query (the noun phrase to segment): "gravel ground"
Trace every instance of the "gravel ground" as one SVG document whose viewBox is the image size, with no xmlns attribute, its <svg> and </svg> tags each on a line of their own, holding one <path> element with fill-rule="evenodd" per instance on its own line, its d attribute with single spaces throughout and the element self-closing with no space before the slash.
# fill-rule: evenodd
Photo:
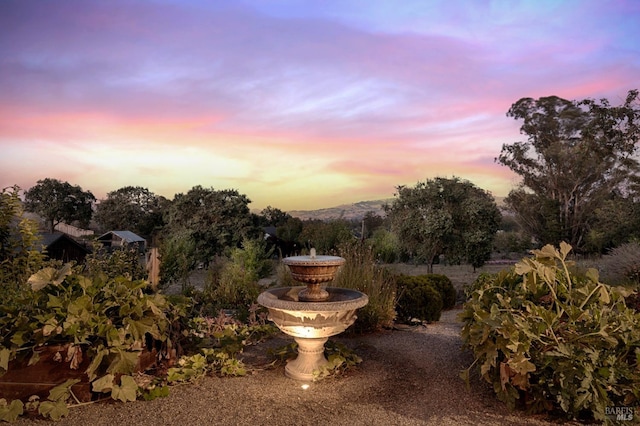
<svg viewBox="0 0 640 426">
<path fill-rule="evenodd" d="M 313 383 L 304 391 L 299 383 L 284 376 L 284 367 L 262 368 L 268 361 L 267 347 L 280 347 L 293 340 L 285 334 L 247 349 L 244 356 L 247 363 L 256 368 L 251 375 L 235 378 L 208 377 L 196 383 L 172 388 L 169 396 L 151 401 L 139 401 L 128 403 L 101 402 L 72 408 L 70 415 L 57 424 L 73 426 L 100 425 L 240 425 L 496 425 L 552 425 L 541 416 L 529 416 L 519 412 L 511 412 L 498 400 L 487 385 L 476 378 L 469 391 L 457 374 L 472 361 L 471 353 L 461 351 L 460 324 L 456 318 L 458 310 L 444 311 L 440 322 L 423 327 L 414 327 L 355 337 L 339 337 L 335 339 L 355 350 L 364 360 L 358 368 L 346 376 Z M 41 420 L 20 419 L 16 425 L 33 425 L 49 423 Z"/>
</svg>

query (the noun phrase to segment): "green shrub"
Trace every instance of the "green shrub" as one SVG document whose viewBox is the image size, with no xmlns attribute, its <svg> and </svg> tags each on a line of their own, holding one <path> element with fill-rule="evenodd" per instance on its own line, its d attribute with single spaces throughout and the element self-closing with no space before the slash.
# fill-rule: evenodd
<svg viewBox="0 0 640 426">
<path fill-rule="evenodd" d="M 428 282 L 433 285 L 433 287 L 439 291 L 441 295 L 443 304 L 443 309 L 450 309 L 454 307 L 456 303 L 457 295 L 456 289 L 453 285 L 451 280 L 445 275 L 441 274 L 427 274 L 425 276 Z"/>
<path fill-rule="evenodd" d="M 369 332 L 391 327 L 395 318 L 396 288 L 394 277 L 383 268 L 376 264 L 373 249 L 368 244 L 359 242 L 343 243 L 339 249 L 339 253 L 345 260 L 345 264 L 339 271 L 334 281 L 331 285 L 337 287 L 353 289 L 363 292 L 368 296 L 369 300 L 368 304 L 357 311 L 357 321 L 348 330 L 355 332 Z"/>
<path fill-rule="evenodd" d="M 9 293 L 20 292 L 30 275 L 41 269 L 46 263 L 40 249 L 42 245 L 38 232 L 38 223 L 25 217 L 22 202 L 20 198 L 20 187 L 14 186 L 11 190 L 4 188 L 0 194 L 0 300 L 10 297 Z"/>
<path fill-rule="evenodd" d="M 566 257 L 572 248 L 567 244 L 562 242 L 559 250 L 549 245 L 539 250 L 532 251 L 534 258 L 524 258 L 511 269 L 492 276 L 482 274 L 468 291 L 470 298 L 465 304 L 460 316 L 464 324 L 462 331 L 463 342 L 474 352 L 475 361 L 461 376 L 468 382 L 471 369 L 478 365 L 482 377 L 492 384 L 497 395 L 511 407 L 520 406 L 534 412 L 546 411 L 563 413 L 568 418 L 606 420 L 606 407 L 622 406 L 633 407 L 640 403 L 640 314 L 625 306 L 625 298 L 631 291 L 622 287 L 613 287 L 600 282 L 596 269 L 587 270 L 584 274 L 576 273 Z"/>
<path fill-rule="evenodd" d="M 383 263 L 394 263 L 399 259 L 400 253 L 400 247 L 397 236 L 393 233 L 379 227 L 373 234 L 371 238 L 376 259 Z"/>
<path fill-rule="evenodd" d="M 184 290 L 188 285 L 188 277 L 195 267 L 196 245 L 194 240 L 186 233 L 178 233 L 170 236 L 162 241 L 159 248 L 161 258 L 160 269 L 161 286 L 167 286 L 173 282 L 180 282 Z"/>
<path fill-rule="evenodd" d="M 4 315 L 0 317 L 0 374 L 9 368 L 9 362 L 18 357 L 27 357 L 30 365 L 38 360 L 38 348 L 45 345 L 68 345 L 65 360 L 73 370 L 85 357 L 92 360 L 86 371 L 94 391 L 113 390 L 113 399 L 122 399 L 124 383 L 129 382 L 139 356 L 152 339 L 156 341 L 166 349 L 174 346 L 170 338 L 173 322 L 180 315 L 163 295 L 147 293 L 149 285 L 144 280 L 133 281 L 125 277 L 109 278 L 103 275 L 90 278 L 76 273 L 70 264 L 65 264 L 61 269 L 45 268 L 30 277 L 28 281 L 29 285 L 22 293 L 10 300 L 4 299 L 1 306 Z M 136 387 L 127 387 L 127 395 L 135 399 Z"/>
<path fill-rule="evenodd" d="M 432 322 L 440 319 L 441 312 L 443 308 L 443 299 L 441 294 L 429 280 L 426 275 L 419 276 L 399 275 L 396 279 L 398 288 L 399 298 L 397 304 L 397 311 L 399 319 L 405 322 L 410 322 L 415 319 L 422 321 Z"/>
<path fill-rule="evenodd" d="M 257 281 L 271 272 L 272 264 L 269 253 L 264 250 L 264 245 L 261 241 L 251 240 L 246 240 L 241 248 L 232 249 L 228 260 L 221 259 L 217 261 L 213 268 L 215 272 L 210 275 L 209 280 L 201 294 L 194 294 L 200 313 L 206 315 L 216 315 L 220 309 L 230 309 L 237 310 L 240 317 L 245 317 L 248 313 L 249 309 L 258 297 L 260 289 Z"/>
<path fill-rule="evenodd" d="M 91 253 L 85 259 L 85 263 L 86 273 L 91 276 L 97 276 L 104 275 L 109 278 L 126 277 L 132 280 L 141 280 L 147 278 L 147 272 L 140 261 L 140 253 L 137 246 L 107 250 L 103 245 L 96 241 L 93 244 Z"/>
</svg>

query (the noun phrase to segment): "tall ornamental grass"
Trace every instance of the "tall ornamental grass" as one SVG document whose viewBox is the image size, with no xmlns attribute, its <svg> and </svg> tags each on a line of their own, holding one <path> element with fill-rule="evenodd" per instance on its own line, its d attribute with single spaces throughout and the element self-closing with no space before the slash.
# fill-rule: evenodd
<svg viewBox="0 0 640 426">
<path fill-rule="evenodd" d="M 358 309 L 356 322 L 349 330 L 361 333 L 375 331 L 392 326 L 396 315 L 396 284 L 393 275 L 375 262 L 375 255 L 371 246 L 360 241 L 343 243 L 339 248 L 339 253 L 346 261 L 339 271 L 331 286 L 353 289 L 363 292 L 369 297 L 369 303 L 362 308 Z"/>
</svg>

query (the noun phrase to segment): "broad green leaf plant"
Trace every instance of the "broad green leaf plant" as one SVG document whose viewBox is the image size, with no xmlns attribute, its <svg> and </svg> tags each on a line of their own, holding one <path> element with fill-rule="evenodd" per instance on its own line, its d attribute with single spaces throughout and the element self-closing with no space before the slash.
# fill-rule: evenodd
<svg viewBox="0 0 640 426">
<path fill-rule="evenodd" d="M 522 259 L 513 269 L 493 275 L 481 275 L 467 292 L 468 299 L 460 316 L 464 324 L 461 334 L 465 345 L 473 351 L 476 360 L 461 375 L 468 383 L 472 369 L 479 368 L 479 374 L 493 386 L 497 396 L 511 407 L 523 407 L 532 412 L 550 412 L 561 413 L 568 418 L 606 420 L 606 408 L 617 406 L 637 407 L 640 402 L 640 314 L 625 305 L 625 298 L 632 293 L 631 289 L 601 283 L 595 268 L 579 274 L 567 257 L 572 247 L 562 242 L 558 249 L 550 245 L 532 251 L 533 257 Z"/>
<path fill-rule="evenodd" d="M 187 316 L 189 301 L 170 300 L 161 293 L 154 293 L 146 281 L 121 276 L 113 277 L 99 271 L 83 275 L 78 267 L 67 263 L 59 268 L 47 267 L 32 275 L 24 289 L 0 300 L 0 376 L 10 369 L 14 360 L 23 359 L 30 365 L 38 362 L 41 347 L 61 345 L 55 358 L 71 370 L 85 368 L 93 392 L 109 394 L 112 399 L 124 402 L 136 400 L 140 396 L 146 400 L 168 395 L 168 385 L 193 381 L 205 375 L 238 376 L 246 374 L 247 368 L 237 357 L 246 345 L 258 342 L 274 333 L 278 329 L 266 322 L 266 315 L 258 312 L 258 304 L 249 309 L 248 325 L 222 313 L 216 318 Z M 52 390 L 48 399 L 43 401 L 33 396 L 28 402 L 0 400 L 0 421 L 13 421 L 26 412 L 56 420 L 68 414 L 67 401 L 74 398 L 71 387 L 77 380 L 63 383 Z M 165 374 L 157 377 L 141 374 L 139 363 L 141 354 L 152 347 L 158 350 L 157 356 L 172 362 L 181 350 L 187 351 Z"/>
<path fill-rule="evenodd" d="M 28 359 L 28 366 L 38 362 L 41 347 L 52 345 L 64 345 L 58 358 L 71 369 L 79 369 L 83 359 L 91 360 L 85 372 L 92 383 L 92 390 L 98 392 L 110 392 L 114 399 L 125 401 L 135 400 L 137 387 L 131 375 L 135 372 L 140 354 L 147 348 L 147 339 L 151 338 L 166 349 L 173 347 L 170 338 L 175 310 L 162 294 L 148 292 L 148 282 L 143 280 L 133 281 L 125 277 L 109 278 L 103 275 L 96 275 L 91 278 L 76 273 L 72 264 L 66 264 L 60 268 L 45 268 L 34 274 L 28 280 L 29 287 L 12 300 L 2 300 L 3 315 L 0 319 L 0 376 L 10 368 L 10 362 L 18 357 Z M 45 410 L 48 405 L 42 402 L 39 410 Z M 45 415 L 53 417 L 50 412 L 45 411 Z"/>
</svg>

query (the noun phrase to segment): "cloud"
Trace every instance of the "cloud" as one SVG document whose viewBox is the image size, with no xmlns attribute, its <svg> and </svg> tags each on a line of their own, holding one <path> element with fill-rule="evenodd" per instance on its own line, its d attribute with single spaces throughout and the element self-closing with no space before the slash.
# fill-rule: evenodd
<svg viewBox="0 0 640 426">
<path fill-rule="evenodd" d="M 232 186 L 267 204 L 270 195 L 295 208 L 307 208 L 300 203 L 325 203 L 335 199 L 386 197 L 393 187 L 437 175 L 467 175 L 505 194 L 514 177 L 505 168 L 492 163 L 503 144 L 521 140 L 518 123 L 504 115 L 520 97 L 560 96 L 570 99 L 607 97 L 617 104 L 637 82 L 640 71 L 637 18 L 639 10 L 636 2 L 557 1 L 483 2 L 420 1 L 322 2 L 291 0 L 280 2 L 242 1 L 134 1 L 87 2 L 78 0 L 40 2 L 8 0 L 0 3 L 0 136 L 2 181 L 34 184 L 33 178 L 67 176 L 106 193 L 121 184 L 148 185 L 169 196 L 195 185 Z"/>
</svg>

